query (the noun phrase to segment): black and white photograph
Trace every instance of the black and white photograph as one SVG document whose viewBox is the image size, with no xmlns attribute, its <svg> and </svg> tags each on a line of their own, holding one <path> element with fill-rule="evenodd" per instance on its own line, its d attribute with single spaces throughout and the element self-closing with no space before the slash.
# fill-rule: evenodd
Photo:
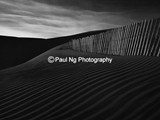
<svg viewBox="0 0 160 120">
<path fill-rule="evenodd" d="M 160 1 L 156 0 L 0 0 L 0 120 L 160 120 Z"/>
</svg>

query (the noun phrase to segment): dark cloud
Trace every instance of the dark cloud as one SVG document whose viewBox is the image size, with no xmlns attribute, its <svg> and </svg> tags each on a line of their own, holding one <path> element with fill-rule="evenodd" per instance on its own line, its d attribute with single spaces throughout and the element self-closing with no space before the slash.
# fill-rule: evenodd
<svg viewBox="0 0 160 120">
<path fill-rule="evenodd" d="M 146 8 L 151 9 L 156 7 L 158 10 L 160 6 L 158 0 L 37 0 L 35 1 L 45 3 L 51 5 L 57 5 L 70 8 L 78 9 L 82 9 L 102 12 L 103 11 L 111 12 L 116 11 L 120 11 L 136 9 L 142 8 L 140 9 Z"/>
</svg>

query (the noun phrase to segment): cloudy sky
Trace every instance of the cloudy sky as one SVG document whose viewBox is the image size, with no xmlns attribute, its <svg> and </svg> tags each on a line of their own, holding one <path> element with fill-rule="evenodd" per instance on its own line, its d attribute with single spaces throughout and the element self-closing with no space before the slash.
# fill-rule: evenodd
<svg viewBox="0 0 160 120">
<path fill-rule="evenodd" d="M 154 0 L 96 0 L 0 0 L 0 35 L 14 36 L 23 37 L 49 38 L 64 36 L 71 35 L 88 31 L 105 29 L 117 27 L 144 19 L 155 17 L 160 17 L 160 6 L 158 2 Z"/>
</svg>

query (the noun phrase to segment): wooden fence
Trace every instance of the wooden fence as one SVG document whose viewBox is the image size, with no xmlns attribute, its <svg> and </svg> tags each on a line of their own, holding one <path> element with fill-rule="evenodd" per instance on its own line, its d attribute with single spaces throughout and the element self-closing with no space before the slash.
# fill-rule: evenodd
<svg viewBox="0 0 160 120">
<path fill-rule="evenodd" d="M 74 39 L 69 42 L 69 47 L 75 50 L 86 52 L 100 53 L 105 54 L 115 55 L 134 56 L 160 56 L 160 19 L 158 18 L 156 19 L 144 20 L 140 22 L 134 23 L 121 27 L 107 30 L 104 32 L 86 37 L 77 39 Z"/>
</svg>

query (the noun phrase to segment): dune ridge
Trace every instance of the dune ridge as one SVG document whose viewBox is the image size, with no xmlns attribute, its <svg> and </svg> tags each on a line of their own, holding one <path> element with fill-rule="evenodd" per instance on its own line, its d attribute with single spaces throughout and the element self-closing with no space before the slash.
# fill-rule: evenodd
<svg viewBox="0 0 160 120">
<path fill-rule="evenodd" d="M 160 57 L 131 56 L 112 56 L 90 53 L 79 52 L 68 49 L 60 49 L 61 47 L 56 49 L 52 49 L 17 67 L 0 71 L 1 80 L 0 83 L 0 119 L 3 120 L 64 120 L 158 120 L 160 117 L 160 101 L 159 103 L 160 95 Z M 111 64 L 107 63 L 104 64 L 100 63 L 95 64 L 93 63 L 79 63 L 75 64 L 71 63 L 57 63 L 49 64 L 47 61 L 47 57 L 51 55 L 66 57 L 64 56 L 104 57 L 112 57 L 113 61 Z"/>
</svg>

